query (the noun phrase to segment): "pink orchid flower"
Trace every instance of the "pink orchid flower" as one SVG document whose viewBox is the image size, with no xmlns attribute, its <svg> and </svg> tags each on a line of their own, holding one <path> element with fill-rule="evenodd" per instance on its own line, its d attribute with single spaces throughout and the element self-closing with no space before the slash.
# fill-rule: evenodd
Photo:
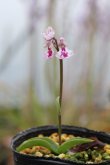
<svg viewBox="0 0 110 165">
<path fill-rule="evenodd" d="M 61 37 L 59 42 L 59 46 L 60 48 L 56 55 L 57 58 L 62 59 L 68 58 L 72 56 L 73 54 L 71 50 L 70 50 L 66 47 L 66 43 L 63 37 Z"/>
<path fill-rule="evenodd" d="M 65 47 L 61 48 L 59 48 L 61 49 L 57 52 L 56 57 L 60 59 L 63 59 L 71 57 L 73 55 L 72 51 Z"/>
<path fill-rule="evenodd" d="M 47 31 L 43 33 L 44 39 L 47 41 L 49 41 L 53 39 L 55 35 L 55 33 L 52 27 L 49 27 L 45 30 Z"/>
</svg>

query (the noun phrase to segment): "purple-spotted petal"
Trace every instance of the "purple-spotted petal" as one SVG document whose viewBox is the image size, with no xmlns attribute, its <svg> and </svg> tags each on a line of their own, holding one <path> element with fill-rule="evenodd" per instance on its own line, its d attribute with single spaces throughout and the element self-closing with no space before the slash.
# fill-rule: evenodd
<svg viewBox="0 0 110 165">
<path fill-rule="evenodd" d="M 53 57 L 54 53 L 52 49 L 51 48 L 47 48 L 49 49 L 44 53 L 46 54 L 44 54 L 46 59 L 51 59 Z"/>
<path fill-rule="evenodd" d="M 56 55 L 57 58 L 62 59 L 68 58 L 72 56 L 73 54 L 73 52 L 67 48 L 63 48 L 59 50 Z"/>
</svg>

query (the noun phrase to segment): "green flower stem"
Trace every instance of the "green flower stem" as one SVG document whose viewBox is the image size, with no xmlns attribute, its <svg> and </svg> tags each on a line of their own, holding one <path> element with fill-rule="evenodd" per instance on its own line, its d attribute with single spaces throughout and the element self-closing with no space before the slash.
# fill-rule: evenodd
<svg viewBox="0 0 110 165">
<path fill-rule="evenodd" d="M 62 98 L 63 84 L 63 61 L 64 60 L 60 59 L 60 100 L 59 98 L 60 108 L 62 105 Z"/>
<path fill-rule="evenodd" d="M 62 131 L 61 126 L 62 125 L 61 122 L 62 124 L 61 115 L 62 102 L 62 98 L 63 84 L 63 60 L 60 60 L 60 96 L 59 100 L 60 108 L 58 116 L 59 126 L 58 127 L 59 131 L 58 129 L 59 135 L 59 145 L 61 145 L 61 135 Z"/>
<path fill-rule="evenodd" d="M 62 131 L 61 127 L 62 123 L 61 116 L 62 100 L 63 85 L 63 60 L 61 59 L 59 59 L 60 65 L 60 92 L 59 96 L 60 94 L 59 99 L 60 108 L 58 112 L 58 126 L 59 140 L 59 145 L 61 145 L 61 135 Z M 52 38 L 54 39 L 52 41 L 54 46 L 58 53 L 59 49 L 59 48 L 56 38 Z"/>
</svg>

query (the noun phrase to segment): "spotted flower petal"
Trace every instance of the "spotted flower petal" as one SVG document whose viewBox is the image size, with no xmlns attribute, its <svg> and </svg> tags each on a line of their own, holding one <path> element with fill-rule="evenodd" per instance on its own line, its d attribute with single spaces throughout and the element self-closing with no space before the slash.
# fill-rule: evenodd
<svg viewBox="0 0 110 165">
<path fill-rule="evenodd" d="M 57 52 L 56 56 L 57 58 L 62 59 L 68 58 L 72 56 L 73 54 L 73 52 L 67 48 L 62 48 Z"/>
<path fill-rule="evenodd" d="M 54 53 L 52 49 L 51 48 L 47 48 L 49 49 L 44 53 L 46 54 L 44 54 L 46 59 L 49 59 L 53 57 Z"/>
</svg>

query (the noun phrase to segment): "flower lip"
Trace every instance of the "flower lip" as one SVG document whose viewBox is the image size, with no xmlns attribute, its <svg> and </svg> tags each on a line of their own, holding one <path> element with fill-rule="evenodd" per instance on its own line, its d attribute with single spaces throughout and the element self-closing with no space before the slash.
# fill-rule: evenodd
<svg viewBox="0 0 110 165">
<path fill-rule="evenodd" d="M 51 59 L 52 58 L 54 53 L 52 49 L 48 47 L 48 49 L 45 53 L 45 58 L 47 59 Z"/>
<path fill-rule="evenodd" d="M 55 35 L 55 33 L 52 27 L 49 26 L 43 34 L 44 39 L 47 41 L 49 41 L 53 39 Z"/>
<path fill-rule="evenodd" d="M 59 48 L 61 49 L 57 52 L 56 57 L 60 59 L 63 59 L 71 57 L 73 54 L 73 52 L 67 48 L 63 47 L 64 48 Z"/>
</svg>

